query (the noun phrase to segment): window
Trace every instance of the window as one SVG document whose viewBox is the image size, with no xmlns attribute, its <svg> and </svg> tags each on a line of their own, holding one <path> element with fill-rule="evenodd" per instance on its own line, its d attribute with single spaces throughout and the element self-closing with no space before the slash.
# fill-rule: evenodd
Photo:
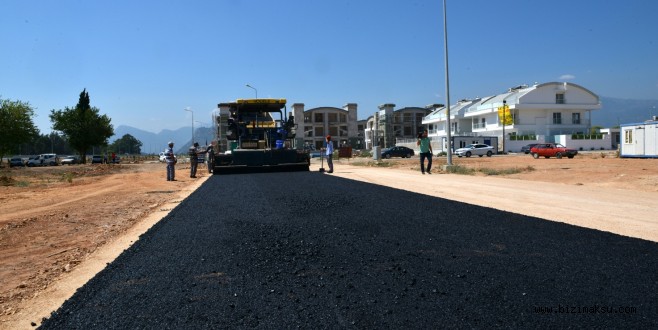
<svg viewBox="0 0 658 330">
<path fill-rule="evenodd" d="M 304 126 L 304 136 L 307 137 L 312 137 L 313 135 L 313 127 L 311 126 Z"/>
<path fill-rule="evenodd" d="M 562 124 L 561 114 L 560 112 L 557 112 L 553 113 L 553 124 Z"/>
<path fill-rule="evenodd" d="M 633 142 L 633 137 L 632 135 L 633 131 L 629 129 L 624 131 L 624 143 L 627 144 L 632 144 Z"/>
<path fill-rule="evenodd" d="M 581 120 L 580 113 L 573 113 L 572 116 L 572 124 L 581 124 Z"/>
<path fill-rule="evenodd" d="M 563 93 L 560 93 L 556 94 L 556 104 L 565 104 L 565 98 Z"/>
<path fill-rule="evenodd" d="M 334 123 L 336 123 L 338 120 L 338 115 L 335 113 L 330 113 L 329 112 L 328 117 L 329 122 Z"/>
<path fill-rule="evenodd" d="M 486 128 L 486 120 L 483 116 L 483 118 L 481 118 L 481 128 Z"/>
<path fill-rule="evenodd" d="M 324 136 L 324 131 L 323 127 L 315 127 L 315 132 L 314 136 L 318 136 L 319 137 Z"/>
<path fill-rule="evenodd" d="M 323 117 L 323 113 L 315 113 L 314 118 L 314 122 L 319 123 L 323 123 L 324 121 Z"/>
<path fill-rule="evenodd" d="M 344 114 L 340 114 L 339 119 L 340 117 L 340 122 L 343 123 L 347 122 L 347 116 Z"/>
</svg>

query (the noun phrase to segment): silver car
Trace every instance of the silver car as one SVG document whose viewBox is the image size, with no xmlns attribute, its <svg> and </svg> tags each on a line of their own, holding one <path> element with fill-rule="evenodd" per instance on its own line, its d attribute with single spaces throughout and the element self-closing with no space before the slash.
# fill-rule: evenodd
<svg viewBox="0 0 658 330">
<path fill-rule="evenodd" d="M 477 155 L 481 157 L 485 155 L 490 158 L 493 154 L 493 147 L 485 144 L 470 144 L 462 148 L 455 150 L 455 154 L 459 157 L 465 156 L 466 157 L 470 157 L 473 155 Z"/>
</svg>

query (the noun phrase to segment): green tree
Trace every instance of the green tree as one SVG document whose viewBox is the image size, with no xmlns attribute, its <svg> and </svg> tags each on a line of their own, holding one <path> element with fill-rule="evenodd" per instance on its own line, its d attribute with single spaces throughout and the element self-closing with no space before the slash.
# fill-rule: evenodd
<svg viewBox="0 0 658 330">
<path fill-rule="evenodd" d="M 40 133 L 34 124 L 32 118 L 34 115 L 34 111 L 28 102 L 14 101 L 0 99 L 0 164 L 3 157 L 13 152 L 20 152 L 20 145 L 30 141 Z"/>
<path fill-rule="evenodd" d="M 138 140 L 130 134 L 126 134 L 119 139 L 118 139 L 111 144 L 109 148 L 110 151 L 122 154 L 124 153 L 135 154 L 140 154 L 141 152 L 142 142 Z"/>
<path fill-rule="evenodd" d="M 89 95 L 84 88 L 80 95 L 78 104 L 73 108 L 66 107 L 64 110 L 51 110 L 50 118 L 53 123 L 53 130 L 61 131 L 73 149 L 77 151 L 83 162 L 86 162 L 86 155 L 88 150 L 93 146 L 106 146 L 108 138 L 115 134 L 110 119 L 107 115 L 99 115 L 99 109 L 95 107 L 91 107 Z"/>
</svg>

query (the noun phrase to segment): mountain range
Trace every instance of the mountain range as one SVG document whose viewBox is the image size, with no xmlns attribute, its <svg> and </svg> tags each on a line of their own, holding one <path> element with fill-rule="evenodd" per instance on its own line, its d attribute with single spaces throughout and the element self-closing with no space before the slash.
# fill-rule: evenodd
<svg viewBox="0 0 658 330">
<path fill-rule="evenodd" d="M 622 124 L 643 122 L 652 118 L 652 116 L 658 116 L 658 100 L 648 100 L 626 99 L 606 97 L 600 97 L 602 107 L 598 110 L 592 111 L 592 126 L 600 126 L 606 128 L 617 127 Z M 175 142 L 175 152 L 180 153 L 185 153 L 192 144 L 191 127 L 182 127 L 176 130 L 163 130 L 158 133 L 149 132 L 134 127 L 121 125 L 115 128 L 115 135 L 110 139 L 110 143 L 126 134 L 130 134 L 138 140 L 142 142 L 142 153 L 147 154 L 156 154 L 165 149 L 169 141 Z M 194 139 L 202 146 L 208 144 L 214 137 L 214 128 L 202 127 L 194 128 Z"/>
<path fill-rule="evenodd" d="M 188 148 L 192 145 L 192 132 L 190 127 L 182 127 L 176 130 L 163 130 L 158 133 L 149 132 L 133 127 L 124 125 L 120 125 L 114 129 L 115 135 L 108 140 L 111 143 L 127 134 L 131 135 L 142 143 L 142 154 L 157 154 L 166 148 L 169 141 L 174 141 L 174 151 L 177 153 L 186 153 Z M 194 128 L 194 139 L 202 146 L 209 144 L 214 137 L 214 129 L 206 127 Z"/>
</svg>

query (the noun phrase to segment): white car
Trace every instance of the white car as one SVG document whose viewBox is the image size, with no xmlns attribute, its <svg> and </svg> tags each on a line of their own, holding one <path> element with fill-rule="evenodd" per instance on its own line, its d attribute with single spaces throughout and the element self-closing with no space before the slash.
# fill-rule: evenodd
<svg viewBox="0 0 658 330">
<path fill-rule="evenodd" d="M 54 166 L 58 165 L 59 159 L 57 155 L 55 154 L 40 154 L 40 155 L 33 158 L 30 158 L 27 164 L 28 167 L 39 166 Z"/>
<path fill-rule="evenodd" d="M 165 152 L 160 152 L 159 155 L 159 160 L 160 162 L 164 162 L 166 161 L 166 157 Z"/>
<path fill-rule="evenodd" d="M 491 157 L 493 153 L 493 147 L 485 144 L 470 144 L 462 148 L 455 150 L 455 154 L 459 157 L 465 156 L 466 157 L 471 157 L 471 155 L 477 155 L 481 157 L 485 155 L 488 157 Z"/>
</svg>

